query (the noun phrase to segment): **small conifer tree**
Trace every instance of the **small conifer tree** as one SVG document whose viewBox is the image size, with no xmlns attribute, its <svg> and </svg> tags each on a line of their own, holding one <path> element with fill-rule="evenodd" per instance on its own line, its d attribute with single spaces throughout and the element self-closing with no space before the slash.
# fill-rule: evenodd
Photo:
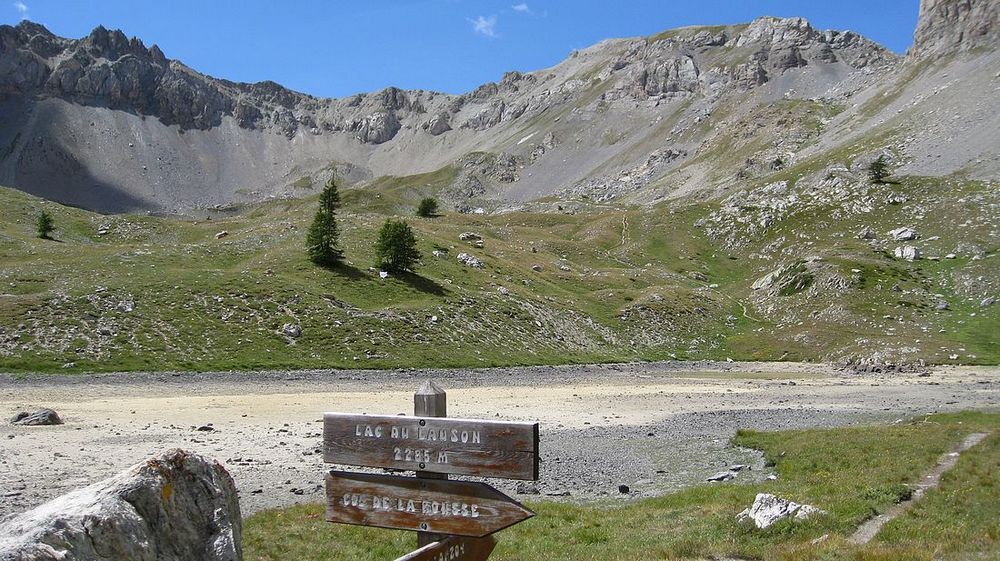
<svg viewBox="0 0 1000 561">
<path fill-rule="evenodd" d="M 416 214 L 421 217 L 425 217 L 426 218 L 435 216 L 437 214 L 439 207 L 437 200 L 434 198 L 429 197 L 421 200 L 418 206 Z"/>
<path fill-rule="evenodd" d="M 333 177 L 326 184 L 320 196 L 318 209 L 307 235 L 307 249 L 310 260 L 317 265 L 330 266 L 337 264 L 343 257 L 342 251 L 338 248 L 339 230 L 337 225 L 335 212 L 340 205 L 339 193 Z"/>
<path fill-rule="evenodd" d="M 890 175 L 887 163 L 884 156 L 881 155 L 869 165 L 868 172 L 869 178 L 872 183 L 883 183 Z"/>
<path fill-rule="evenodd" d="M 391 220 L 386 221 L 380 230 L 375 248 L 376 256 L 376 266 L 385 271 L 399 273 L 412 269 L 421 256 L 416 247 L 416 240 L 413 232 L 407 222 Z"/>
<path fill-rule="evenodd" d="M 50 236 L 51 232 L 55 230 L 53 218 L 50 213 L 43 209 L 37 217 L 36 226 L 38 237 L 42 239 L 51 239 Z"/>
</svg>

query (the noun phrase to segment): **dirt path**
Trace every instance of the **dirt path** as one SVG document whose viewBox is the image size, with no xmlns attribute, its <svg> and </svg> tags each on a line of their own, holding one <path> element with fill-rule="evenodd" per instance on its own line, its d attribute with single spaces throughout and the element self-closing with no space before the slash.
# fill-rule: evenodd
<svg viewBox="0 0 1000 561">
<path fill-rule="evenodd" d="M 858 545 L 866 544 L 874 538 L 884 525 L 907 512 L 919 501 L 923 499 L 929 489 L 936 488 L 940 483 L 941 476 L 956 465 L 961 454 L 977 445 L 990 435 L 988 433 L 975 433 L 968 436 L 958 447 L 942 456 L 934 468 L 924 475 L 920 481 L 912 485 L 914 489 L 911 498 L 896 505 L 885 513 L 872 518 L 860 526 L 848 541 Z"/>
<path fill-rule="evenodd" d="M 337 371 L 197 374 L 159 373 L 17 379 L 0 374 L 0 418 L 45 405 L 62 413 L 67 424 L 53 427 L 0 426 L 0 516 L 24 510 L 76 487 L 99 480 L 165 449 L 180 447 L 218 459 L 231 471 L 241 492 L 241 503 L 246 514 L 265 508 L 319 500 L 324 465 L 319 454 L 322 412 L 412 413 L 412 392 L 427 378 L 447 389 L 450 416 L 540 421 L 542 441 L 542 477 L 536 486 L 539 493 L 576 500 L 624 500 L 653 495 L 702 482 L 722 467 L 741 462 L 753 468 L 739 476 L 747 482 L 764 478 L 767 473 L 757 452 L 730 447 L 729 439 L 738 428 L 776 429 L 886 422 L 934 411 L 1000 407 L 1000 368 L 943 368 L 926 375 L 847 376 L 821 364 L 655 363 L 650 364 L 435 371 Z M 618 484 L 630 485 L 633 494 L 618 495 Z M 515 493 L 515 483 L 501 488 Z"/>
</svg>

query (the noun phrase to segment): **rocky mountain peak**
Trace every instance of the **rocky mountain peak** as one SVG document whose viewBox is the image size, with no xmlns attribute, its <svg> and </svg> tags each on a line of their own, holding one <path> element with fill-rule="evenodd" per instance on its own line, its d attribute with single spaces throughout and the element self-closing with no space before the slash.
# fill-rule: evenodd
<svg viewBox="0 0 1000 561">
<path fill-rule="evenodd" d="M 1000 4 L 995 0 L 921 0 L 918 25 L 914 35 L 914 44 L 909 53 L 910 58 L 930 57 L 982 48 L 995 48 L 1000 42 Z"/>
</svg>

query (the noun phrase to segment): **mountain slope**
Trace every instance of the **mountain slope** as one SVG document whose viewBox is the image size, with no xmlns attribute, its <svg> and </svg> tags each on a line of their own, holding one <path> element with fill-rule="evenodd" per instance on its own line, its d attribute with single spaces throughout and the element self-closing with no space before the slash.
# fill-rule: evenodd
<svg viewBox="0 0 1000 561">
<path fill-rule="evenodd" d="M 819 96 L 831 88 L 851 89 L 870 82 L 899 64 L 898 57 L 856 34 L 815 30 L 802 19 L 762 18 L 748 25 L 677 30 L 648 38 L 608 41 L 576 53 L 554 68 L 526 74 L 513 73 L 462 96 L 394 89 L 337 100 L 312 98 L 270 83 L 239 84 L 204 76 L 121 33 L 98 28 L 83 40 L 58 39 L 41 26 L 27 22 L 0 28 L 0 117 L 2 124 L 0 180 L 32 193 L 102 211 L 135 210 L 170 211 L 304 193 L 302 178 L 336 168 L 347 182 L 428 172 L 449 166 L 469 167 L 475 153 L 493 154 L 489 165 L 459 177 L 444 195 L 458 206 L 530 200 L 608 178 L 627 166 L 646 161 L 658 150 L 673 150 L 656 175 L 684 160 L 706 137 L 695 125 L 714 111 L 728 111 L 737 105 L 766 103 L 787 96 L 798 98 Z"/>
</svg>

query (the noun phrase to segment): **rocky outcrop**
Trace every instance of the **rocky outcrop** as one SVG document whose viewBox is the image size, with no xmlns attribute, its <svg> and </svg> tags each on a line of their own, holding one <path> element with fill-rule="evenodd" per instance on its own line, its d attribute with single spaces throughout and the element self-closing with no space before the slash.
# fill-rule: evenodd
<svg viewBox="0 0 1000 561">
<path fill-rule="evenodd" d="M 638 68 L 633 77 L 634 84 L 638 90 L 639 96 L 652 96 L 683 91 L 692 92 L 697 90 L 699 86 L 699 70 L 692 58 L 687 56 L 678 57 L 656 62 Z"/>
<path fill-rule="evenodd" d="M 921 0 L 918 25 L 914 35 L 914 44 L 908 54 L 912 58 L 930 57 L 982 48 L 995 49 L 1000 42 L 1000 4 L 994 0 Z"/>
<path fill-rule="evenodd" d="M 859 69 L 875 64 L 883 64 L 894 59 L 894 55 L 873 42 L 853 32 L 829 30 L 821 31 L 814 28 L 804 18 L 781 18 L 763 17 L 755 20 L 731 41 L 736 48 L 758 48 L 756 58 L 768 74 L 777 75 L 787 70 L 811 64 L 842 62 Z"/>
<path fill-rule="evenodd" d="M 241 537 L 241 514 L 233 480 L 221 465 L 211 460 L 179 450 L 172 450 L 159 457 L 137 465 L 109 479 L 60 497 L 0 524 L 0 561 L 88 561 L 111 560 L 159 561 L 238 561 L 242 560 Z"/>
<path fill-rule="evenodd" d="M 423 124 L 422 128 L 432 135 L 437 136 L 451 130 L 450 121 L 450 114 L 446 112 L 442 112 L 436 114 Z"/>
<path fill-rule="evenodd" d="M 470 128 L 477 131 L 481 131 L 496 125 L 503 119 L 505 107 L 503 100 L 495 99 L 482 109 L 473 117 L 463 124 L 463 128 Z"/>
<path fill-rule="evenodd" d="M 355 131 L 355 138 L 364 143 L 379 144 L 386 142 L 392 139 L 402 126 L 395 113 L 391 111 L 379 111 L 354 122 L 349 129 Z"/>
</svg>

